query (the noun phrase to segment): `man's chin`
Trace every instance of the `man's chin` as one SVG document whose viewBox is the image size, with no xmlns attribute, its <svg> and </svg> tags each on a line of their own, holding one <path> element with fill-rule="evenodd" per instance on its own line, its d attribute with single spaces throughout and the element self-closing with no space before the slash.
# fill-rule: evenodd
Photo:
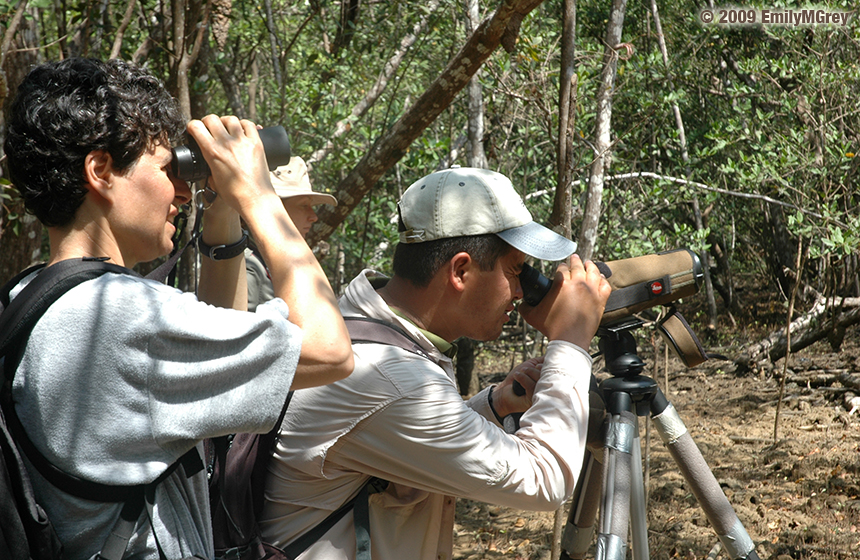
<svg viewBox="0 0 860 560">
<path fill-rule="evenodd" d="M 160 258 L 168 256 L 173 250 L 174 246 L 172 238 L 170 238 L 162 243 L 157 255 L 147 261 L 150 262 Z"/>
</svg>

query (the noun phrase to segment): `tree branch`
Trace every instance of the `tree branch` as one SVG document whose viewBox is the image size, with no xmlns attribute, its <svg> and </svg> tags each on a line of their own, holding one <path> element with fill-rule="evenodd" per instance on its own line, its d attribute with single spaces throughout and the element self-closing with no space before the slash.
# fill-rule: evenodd
<svg viewBox="0 0 860 560">
<path fill-rule="evenodd" d="M 374 84 L 363 99 L 353 107 L 350 116 L 338 122 L 335 129 L 323 147 L 313 152 L 307 160 L 308 165 L 321 161 L 335 148 L 334 141 L 350 131 L 353 123 L 362 117 L 375 103 L 386 89 L 388 82 L 398 69 L 407 51 L 415 42 L 419 34 L 426 28 L 429 16 L 433 12 L 438 8 L 439 0 L 431 0 L 428 4 L 428 9 L 413 28 L 412 32 L 404 37 L 400 42 L 400 46 L 385 64 L 382 71 Z"/>
<path fill-rule="evenodd" d="M 642 171 L 638 172 L 614 175 L 605 177 L 605 181 L 616 180 L 624 180 L 642 178 L 649 178 L 668 181 L 691 186 L 700 189 L 725 195 L 748 199 L 761 200 L 776 205 L 796 210 L 802 213 L 833 224 L 845 229 L 850 229 L 848 225 L 830 217 L 826 218 L 821 214 L 760 194 L 737 192 L 710 186 L 699 182 L 677 177 Z M 526 199 L 548 194 L 547 189 L 527 194 Z M 581 180 L 571 182 L 572 186 L 580 184 Z"/>
<path fill-rule="evenodd" d="M 136 0 L 129 0 L 128 4 L 121 23 L 115 34 L 115 38 L 109 58 L 113 59 L 118 57 L 121 49 L 122 42 L 124 38 L 124 34 L 130 23 L 133 16 L 136 2 Z"/>
<path fill-rule="evenodd" d="M 450 104 L 459 92 L 468 84 L 469 80 L 498 46 L 509 22 L 516 16 L 525 16 L 540 4 L 543 0 L 505 0 L 492 16 L 485 19 L 445 69 L 405 114 L 375 144 L 339 185 L 335 194 L 339 202 L 337 207 L 324 206 L 319 213 L 319 219 L 308 236 L 308 242 L 312 245 L 330 235 L 359 203 L 384 173 L 404 156 L 409 146 Z"/>
<path fill-rule="evenodd" d="M 791 322 L 787 329 L 783 328 L 774 332 L 763 340 L 747 347 L 739 357 L 734 360 L 738 373 L 745 373 L 763 360 L 768 360 L 772 363 L 786 356 L 788 349 L 788 333 L 796 333 L 797 337 L 791 336 L 791 354 L 827 337 L 833 330 L 843 330 L 848 327 L 860 323 L 860 298 L 848 298 L 836 297 L 826 298 L 819 296 L 812 309 L 802 316 Z M 831 319 L 825 319 L 830 313 L 836 313 Z M 847 307 L 849 311 L 841 311 Z"/>
</svg>

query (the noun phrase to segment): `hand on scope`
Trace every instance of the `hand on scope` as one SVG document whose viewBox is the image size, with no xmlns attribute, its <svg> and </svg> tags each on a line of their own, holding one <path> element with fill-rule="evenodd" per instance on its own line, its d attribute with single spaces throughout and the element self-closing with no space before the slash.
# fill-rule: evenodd
<svg viewBox="0 0 860 560">
<path fill-rule="evenodd" d="M 578 255 L 574 254 L 570 258 L 569 264 L 560 264 L 555 274 L 552 287 L 549 292 L 537 306 L 531 306 L 525 303 L 520 303 L 519 312 L 527 322 L 542 332 L 550 340 L 562 340 L 570 342 L 587 350 L 601 321 L 606 303 L 612 288 L 593 262 L 589 261 L 583 263 Z"/>
<path fill-rule="evenodd" d="M 506 377 L 503 381 L 496 385 L 493 391 L 493 406 L 496 413 L 503 417 L 513 413 L 525 412 L 531 405 L 534 389 L 536 384 L 540 377 L 544 359 L 543 357 L 536 357 L 528 360 L 515 367 Z"/>
<path fill-rule="evenodd" d="M 189 121 L 187 128 L 188 132 L 196 141 L 211 171 L 208 184 L 230 207 L 242 214 L 244 207 L 268 195 L 276 196 L 270 180 L 264 149 L 259 137 L 258 128 L 254 123 L 233 116 L 219 117 L 215 115 L 209 115 L 200 120 Z"/>
</svg>

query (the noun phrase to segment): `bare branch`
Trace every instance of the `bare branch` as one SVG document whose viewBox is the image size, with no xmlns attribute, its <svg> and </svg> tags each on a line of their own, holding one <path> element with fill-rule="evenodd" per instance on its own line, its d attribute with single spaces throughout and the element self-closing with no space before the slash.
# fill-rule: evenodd
<svg viewBox="0 0 860 560">
<path fill-rule="evenodd" d="M 129 25 L 133 16 L 135 8 L 136 0 L 129 0 L 122 22 L 116 32 L 115 39 L 111 50 L 110 57 L 111 59 L 116 58 L 119 56 L 120 51 L 125 32 Z"/>
<path fill-rule="evenodd" d="M 28 0 L 21 0 L 11 21 L 9 22 L 0 47 L 0 67 L 2 67 L 15 35 L 26 8 Z"/>
<path fill-rule="evenodd" d="M 337 207 L 323 207 L 319 213 L 319 219 L 308 236 L 308 243 L 313 245 L 320 240 L 328 237 L 357 205 L 384 173 L 403 157 L 412 142 L 445 110 L 497 47 L 512 18 L 526 15 L 541 4 L 542 0 L 505 0 L 492 16 L 484 20 L 439 76 L 405 114 L 375 144 L 339 185 L 336 193 L 339 203 Z"/>
<path fill-rule="evenodd" d="M 334 132 L 330 135 L 329 139 L 323 147 L 313 152 L 307 160 L 308 165 L 321 161 L 334 149 L 334 141 L 350 131 L 353 123 L 360 119 L 377 101 L 387 86 L 388 82 L 398 69 L 406 53 L 426 27 L 429 15 L 438 8 L 439 0 L 430 0 L 427 11 L 413 27 L 413 31 L 402 39 L 399 47 L 386 63 L 375 83 L 370 89 L 365 97 L 352 109 L 350 116 L 338 122 Z"/>
<path fill-rule="evenodd" d="M 624 180 L 642 178 L 649 178 L 668 181 L 698 188 L 703 190 L 740 198 L 759 200 L 798 211 L 804 214 L 826 222 L 831 223 L 845 229 L 850 229 L 849 225 L 829 217 L 825 217 L 818 213 L 760 194 L 738 192 L 711 186 L 698 182 L 678 177 L 662 175 L 656 173 L 643 171 L 638 172 L 606 176 L 604 181 L 617 180 Z M 543 190 L 530 193 L 526 195 L 526 199 L 542 196 L 550 191 Z M 571 182 L 572 186 L 580 184 L 581 180 Z"/>
</svg>

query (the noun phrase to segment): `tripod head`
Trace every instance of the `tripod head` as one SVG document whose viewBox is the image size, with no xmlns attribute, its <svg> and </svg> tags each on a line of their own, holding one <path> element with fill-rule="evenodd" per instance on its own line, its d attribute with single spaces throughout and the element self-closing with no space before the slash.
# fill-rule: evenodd
<svg viewBox="0 0 860 560">
<path fill-rule="evenodd" d="M 598 342 L 598 347 L 604 358 L 606 371 L 614 376 L 628 378 L 640 375 L 645 366 L 645 362 L 638 356 L 636 342 L 631 331 L 646 324 L 640 318 L 632 317 L 624 321 L 607 326 L 602 326 L 597 330 Z"/>
<path fill-rule="evenodd" d="M 599 385 L 601 393 L 608 410 L 616 412 L 620 410 L 634 410 L 639 417 L 648 415 L 650 406 L 658 392 L 657 384 L 651 377 L 642 374 L 646 363 L 637 355 L 637 346 L 632 331 L 646 323 L 638 318 L 632 317 L 627 320 L 616 322 L 609 326 L 601 326 L 598 330 L 598 347 L 604 357 L 606 370 L 612 377 L 603 380 Z"/>
</svg>

